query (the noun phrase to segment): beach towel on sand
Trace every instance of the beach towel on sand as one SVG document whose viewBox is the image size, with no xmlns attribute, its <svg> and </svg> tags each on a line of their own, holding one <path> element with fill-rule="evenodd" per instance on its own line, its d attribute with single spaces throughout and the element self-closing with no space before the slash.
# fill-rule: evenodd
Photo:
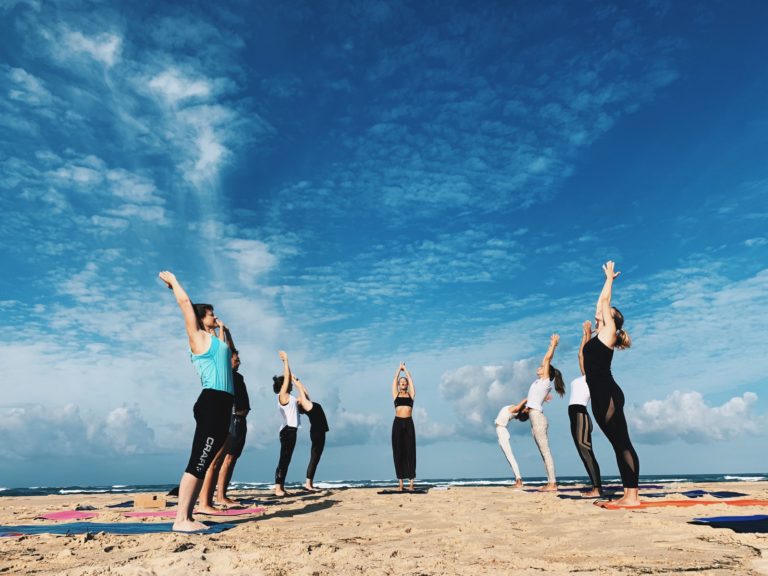
<svg viewBox="0 0 768 576">
<path fill-rule="evenodd" d="M 171 523 L 152 523 L 148 522 L 130 523 L 104 523 L 76 522 L 70 523 L 43 525 L 0 526 L 0 537 L 11 537 L 21 535 L 46 534 L 55 534 L 68 535 L 103 532 L 113 534 L 132 535 L 154 533 L 173 532 Z M 196 532 L 200 534 L 209 534 L 222 532 L 234 528 L 235 524 L 227 524 L 205 523 L 209 528 L 205 531 Z"/>
<path fill-rule="evenodd" d="M 708 525 L 714 528 L 726 528 L 739 533 L 768 533 L 768 515 L 749 515 L 747 516 L 724 516 L 695 518 L 690 522 L 691 524 Z"/>
</svg>

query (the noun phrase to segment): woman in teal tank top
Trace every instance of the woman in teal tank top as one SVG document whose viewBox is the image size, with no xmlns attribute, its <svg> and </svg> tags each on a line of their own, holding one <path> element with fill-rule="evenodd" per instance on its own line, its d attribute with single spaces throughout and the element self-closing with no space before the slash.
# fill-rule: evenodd
<svg viewBox="0 0 768 576">
<path fill-rule="evenodd" d="M 179 502 L 173 531 L 190 532 L 208 530 L 207 526 L 193 519 L 192 513 L 206 473 L 213 459 L 225 441 L 228 430 L 233 401 L 234 388 L 231 367 L 231 352 L 228 344 L 226 326 L 213 314 L 213 306 L 206 304 L 193 304 L 187 294 L 174 275 L 168 271 L 162 271 L 159 276 L 173 292 L 183 316 L 188 337 L 191 359 L 198 372 L 203 389 L 194 407 L 194 415 L 197 424 L 190 459 L 179 484 Z"/>
</svg>

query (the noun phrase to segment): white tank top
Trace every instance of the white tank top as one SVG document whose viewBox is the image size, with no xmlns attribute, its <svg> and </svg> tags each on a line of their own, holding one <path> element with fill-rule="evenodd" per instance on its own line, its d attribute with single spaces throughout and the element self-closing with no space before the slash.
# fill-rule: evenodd
<svg viewBox="0 0 768 576">
<path fill-rule="evenodd" d="M 501 426 L 506 427 L 511 419 L 513 418 L 516 413 L 510 413 L 509 408 L 511 406 L 504 406 L 500 411 L 496 419 L 495 420 L 495 424 Z"/>
<path fill-rule="evenodd" d="M 285 405 L 280 405 L 279 396 L 278 394 L 278 405 L 283 419 L 283 423 L 280 430 L 287 426 L 290 426 L 296 428 L 300 427 L 300 417 L 298 409 L 297 399 L 289 394 L 289 402 Z"/>
<path fill-rule="evenodd" d="M 531 409 L 535 409 L 543 412 L 543 404 L 547 396 L 551 392 L 552 386 L 551 381 L 546 378 L 539 378 L 531 384 L 528 392 L 527 401 L 527 407 Z"/>
<path fill-rule="evenodd" d="M 585 376 L 582 376 L 573 380 L 570 385 L 571 389 L 569 405 L 577 405 L 586 406 L 590 400 L 590 393 Z"/>
</svg>

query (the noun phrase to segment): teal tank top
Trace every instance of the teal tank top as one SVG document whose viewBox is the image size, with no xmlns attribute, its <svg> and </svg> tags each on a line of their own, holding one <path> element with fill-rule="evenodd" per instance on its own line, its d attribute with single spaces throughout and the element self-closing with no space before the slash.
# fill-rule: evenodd
<svg viewBox="0 0 768 576">
<path fill-rule="evenodd" d="M 200 377 L 203 388 L 207 388 L 224 392 L 234 395 L 234 385 L 232 373 L 231 358 L 231 351 L 229 347 L 216 337 L 212 335 L 209 350 L 202 354 L 196 355 L 190 351 L 191 360 L 197 371 Z"/>
</svg>

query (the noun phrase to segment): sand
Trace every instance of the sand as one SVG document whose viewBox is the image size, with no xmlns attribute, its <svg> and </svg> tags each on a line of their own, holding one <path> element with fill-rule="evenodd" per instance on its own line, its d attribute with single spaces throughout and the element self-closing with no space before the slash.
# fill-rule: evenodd
<svg viewBox="0 0 768 576">
<path fill-rule="evenodd" d="M 504 487 L 454 487 L 447 489 L 432 489 L 424 495 L 378 495 L 376 489 L 348 489 L 296 495 L 281 500 L 271 499 L 266 492 L 233 492 L 232 496 L 256 498 L 268 511 L 260 517 L 209 519 L 238 524 L 234 529 L 213 535 L 185 535 L 173 533 L 127 536 L 101 533 L 71 536 L 35 535 L 0 539 L 0 574 L 139 575 L 241 574 L 258 575 L 395 574 L 399 575 L 476 574 L 542 575 L 665 574 L 683 571 L 706 575 L 768 574 L 768 534 L 747 534 L 686 523 L 697 516 L 768 514 L 767 507 L 699 506 L 683 508 L 654 508 L 638 511 L 607 511 L 592 505 L 591 500 L 564 500 L 554 494 L 530 493 Z M 39 513 L 94 505 L 99 515 L 93 522 L 134 522 L 121 514 L 129 509 L 104 508 L 127 498 L 119 495 L 69 495 L 60 496 L 0 498 L 0 525 L 45 524 L 34 517 Z M 696 489 L 740 491 L 760 499 L 768 499 L 768 482 L 713 484 L 674 484 L 674 491 Z M 686 499 L 676 494 L 664 499 Z"/>
</svg>

